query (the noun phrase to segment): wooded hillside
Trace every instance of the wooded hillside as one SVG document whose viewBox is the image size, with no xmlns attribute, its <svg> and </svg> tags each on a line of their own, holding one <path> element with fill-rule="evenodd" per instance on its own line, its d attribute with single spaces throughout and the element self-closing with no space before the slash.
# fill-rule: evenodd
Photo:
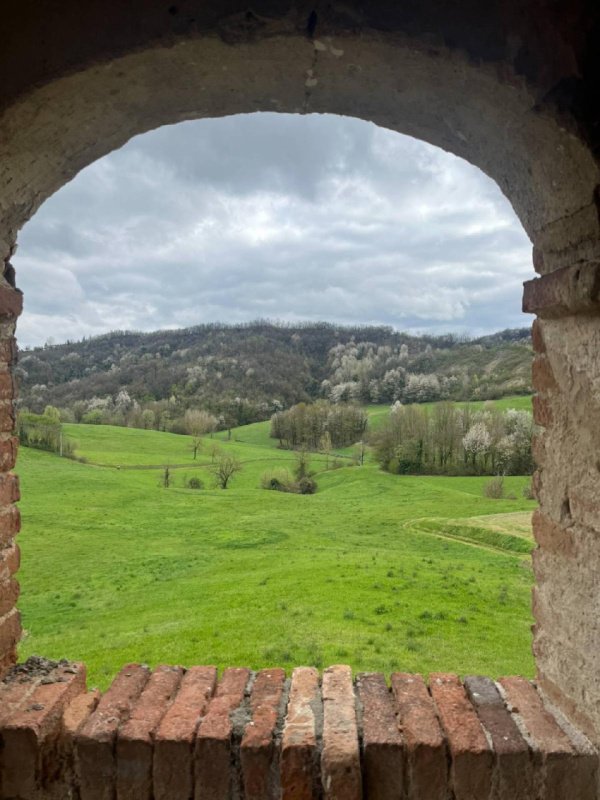
<svg viewBox="0 0 600 800">
<path fill-rule="evenodd" d="M 144 426 L 170 430 L 189 408 L 203 408 L 217 416 L 222 426 L 237 425 L 268 418 L 275 412 L 299 402 L 323 398 L 336 402 L 349 400 L 366 403 L 421 402 L 443 399 L 459 400 L 496 398 L 509 394 L 529 393 L 531 352 L 529 329 L 509 330 L 470 341 L 452 335 L 415 337 L 386 327 L 341 327 L 325 323 L 277 324 L 261 321 L 242 325 L 208 324 L 185 329 L 144 333 L 117 331 L 103 336 L 22 351 L 18 371 L 22 407 L 39 414 L 48 405 L 56 406 L 76 421 L 123 423 L 124 419 L 147 412 Z"/>
</svg>

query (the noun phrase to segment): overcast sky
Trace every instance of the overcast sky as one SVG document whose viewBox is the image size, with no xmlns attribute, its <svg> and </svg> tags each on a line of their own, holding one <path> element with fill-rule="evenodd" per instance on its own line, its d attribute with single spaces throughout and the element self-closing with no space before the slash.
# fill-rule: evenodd
<svg viewBox="0 0 600 800">
<path fill-rule="evenodd" d="M 177 124 L 137 137 L 122 148 L 88 167 L 48 201 L 22 231 L 14 264 L 26 301 L 18 332 L 21 346 L 79 338 L 118 329 L 150 330 L 187 326 L 209 321 L 238 322 L 260 318 L 384 324 L 408 331 L 484 333 L 529 324 L 520 311 L 521 282 L 532 276 L 530 243 L 507 200 L 493 182 L 471 165 L 434 147 L 359 120 L 326 115 L 254 114 Z"/>
</svg>

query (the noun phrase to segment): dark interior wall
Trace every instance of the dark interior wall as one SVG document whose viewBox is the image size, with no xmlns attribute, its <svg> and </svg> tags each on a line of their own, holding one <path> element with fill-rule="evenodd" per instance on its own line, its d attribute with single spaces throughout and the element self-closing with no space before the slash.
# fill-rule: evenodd
<svg viewBox="0 0 600 800">
<path fill-rule="evenodd" d="M 591 0 L 529 0 L 489 0 L 483 4 L 477 0 L 414 0 L 407 2 L 388 0 L 307 3 L 284 0 L 257 0 L 249 5 L 230 0 L 209 3 L 202 0 L 127 0 L 88 0 L 83 4 L 77 0 L 23 0 L 5 5 L 2 12 L 4 34 L 0 60 L 0 81 L 3 106 L 31 87 L 86 66 L 153 45 L 173 46 L 179 39 L 214 34 L 233 44 L 252 40 L 257 36 L 294 33 L 316 36 L 354 34 L 370 30 L 408 36 L 416 47 L 461 49 L 473 63 L 502 63 L 537 88 L 538 107 L 554 106 L 580 126 L 580 131 L 596 151 L 600 144 L 600 120 L 595 86 L 600 74 L 600 50 L 597 45 L 600 28 L 600 4 Z"/>
</svg>

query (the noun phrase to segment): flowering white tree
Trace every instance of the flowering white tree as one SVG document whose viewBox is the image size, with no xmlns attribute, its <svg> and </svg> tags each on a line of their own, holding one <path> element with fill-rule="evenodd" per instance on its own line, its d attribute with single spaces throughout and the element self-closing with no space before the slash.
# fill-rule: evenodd
<svg viewBox="0 0 600 800">
<path fill-rule="evenodd" d="M 426 402 L 439 399 L 440 395 L 440 384 L 437 375 L 433 374 L 408 374 L 408 378 L 405 391 L 405 398 L 407 402 Z"/>
<path fill-rule="evenodd" d="M 359 397 L 360 391 L 360 384 L 353 381 L 347 381 L 349 382 L 341 383 L 333 387 L 330 394 L 330 398 L 332 403 L 349 402 L 355 400 Z"/>
<path fill-rule="evenodd" d="M 484 463 L 489 452 L 492 441 L 490 434 L 484 422 L 475 422 L 469 429 L 462 440 L 463 447 L 466 455 L 474 467 L 483 462 Z"/>
</svg>

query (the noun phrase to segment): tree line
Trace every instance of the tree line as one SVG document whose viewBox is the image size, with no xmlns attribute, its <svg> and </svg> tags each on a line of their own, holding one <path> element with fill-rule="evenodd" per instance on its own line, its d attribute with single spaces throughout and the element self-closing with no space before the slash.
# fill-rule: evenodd
<svg viewBox="0 0 600 800">
<path fill-rule="evenodd" d="M 47 406 L 42 415 L 24 411 L 19 412 L 17 419 L 17 434 L 22 445 L 55 453 L 61 456 L 72 457 L 74 450 L 74 443 L 67 438 L 63 431 L 59 410 L 51 406 Z"/>
<path fill-rule="evenodd" d="M 302 448 L 315 451 L 329 452 L 332 447 L 343 447 L 354 443 L 362 439 L 366 432 L 368 418 L 364 409 L 352 404 L 343 404 L 335 405 L 327 401 L 318 401 L 312 404 L 300 403 L 287 410 L 275 413 L 271 418 L 270 436 L 279 440 L 281 447 L 291 449 Z"/>
<path fill-rule="evenodd" d="M 384 470 L 398 474 L 501 475 L 518 475 L 531 474 L 533 470 L 532 437 L 534 427 L 532 414 L 527 411 L 510 409 L 502 411 L 492 407 L 475 410 L 466 405 L 458 406 L 449 402 L 436 403 L 432 408 L 395 403 L 385 423 L 370 437 L 376 459 Z"/>
<path fill-rule="evenodd" d="M 451 336 L 413 336 L 384 327 L 349 327 L 320 324 L 281 325 L 261 322 L 240 326 L 210 325 L 147 334 L 119 332 L 77 342 L 22 351 L 17 371 L 22 405 L 38 415 L 48 404 L 60 408 L 62 421 L 108 424 L 184 432 L 184 413 L 191 408 L 202 408 L 217 418 L 221 429 L 269 419 L 274 412 L 298 403 L 326 399 L 333 403 L 380 403 L 483 399 L 529 391 L 531 352 L 528 330 L 507 331 L 472 341 Z"/>
</svg>

